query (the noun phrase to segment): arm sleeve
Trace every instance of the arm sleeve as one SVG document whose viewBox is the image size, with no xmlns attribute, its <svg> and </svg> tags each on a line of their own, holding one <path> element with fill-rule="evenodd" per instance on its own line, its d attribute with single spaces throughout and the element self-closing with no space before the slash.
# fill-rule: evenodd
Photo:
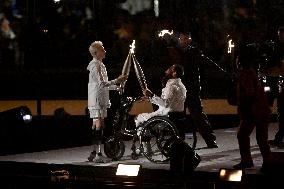
<svg viewBox="0 0 284 189">
<path fill-rule="evenodd" d="M 96 64 L 94 72 L 94 77 L 96 77 L 97 82 L 98 80 L 98 85 L 100 88 L 109 87 L 110 90 L 117 90 L 117 85 L 116 87 L 117 79 L 112 80 L 108 81 L 104 81 L 101 68 L 98 64 L 97 66 Z"/>
<path fill-rule="evenodd" d="M 150 102 L 159 106 L 167 108 L 172 101 L 175 91 L 176 90 L 174 86 L 168 86 L 170 87 L 166 87 L 164 92 L 163 93 L 161 97 L 159 97 L 155 95 L 150 99 Z"/>
</svg>

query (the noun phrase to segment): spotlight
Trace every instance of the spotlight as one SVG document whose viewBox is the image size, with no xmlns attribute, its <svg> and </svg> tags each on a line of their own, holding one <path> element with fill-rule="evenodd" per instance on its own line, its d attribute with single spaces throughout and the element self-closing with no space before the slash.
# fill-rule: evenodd
<svg viewBox="0 0 284 189">
<path fill-rule="evenodd" d="M 27 123 L 31 122 L 32 119 L 32 115 L 30 109 L 26 106 L 22 106 L 8 110 L 5 111 L 0 113 L 0 116 L 3 121 L 14 122 L 22 122 Z"/>
<path fill-rule="evenodd" d="M 266 92 L 270 92 L 271 90 L 272 89 L 268 86 L 264 86 L 264 91 Z"/>
<path fill-rule="evenodd" d="M 137 164 L 123 164 L 119 163 L 117 167 L 116 175 L 119 176 L 138 176 L 139 172 L 140 168 L 141 170 L 141 165 Z"/>
<path fill-rule="evenodd" d="M 244 173 L 244 170 L 233 169 L 229 169 L 221 168 L 219 172 L 219 176 L 221 181 L 237 182 L 241 182 L 242 181 L 242 177 Z"/>
</svg>

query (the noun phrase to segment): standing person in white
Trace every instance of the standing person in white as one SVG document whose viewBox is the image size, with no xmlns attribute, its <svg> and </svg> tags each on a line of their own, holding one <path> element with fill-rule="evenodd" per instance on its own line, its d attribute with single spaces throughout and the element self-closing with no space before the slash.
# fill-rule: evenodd
<svg viewBox="0 0 284 189">
<path fill-rule="evenodd" d="M 106 52 L 101 41 L 95 41 L 89 46 L 89 51 L 94 59 L 90 62 L 87 68 L 89 72 L 88 93 L 88 108 L 90 116 L 93 120 L 92 131 L 93 129 L 93 137 L 94 149 L 88 158 L 89 161 L 94 161 L 98 163 L 103 163 L 106 159 L 102 155 L 100 146 L 103 134 L 102 129 L 103 131 L 104 125 L 104 120 L 107 116 L 107 108 L 110 108 L 109 94 L 109 90 L 119 90 L 120 88 L 116 84 L 123 82 L 127 79 L 127 75 L 121 75 L 117 78 L 109 81 L 108 78 L 106 68 L 102 60 L 105 58 Z"/>
</svg>

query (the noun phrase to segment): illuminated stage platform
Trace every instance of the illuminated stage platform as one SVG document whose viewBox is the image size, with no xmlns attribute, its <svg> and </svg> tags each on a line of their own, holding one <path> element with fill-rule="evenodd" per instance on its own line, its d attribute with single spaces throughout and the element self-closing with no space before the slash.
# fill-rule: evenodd
<svg viewBox="0 0 284 189">
<path fill-rule="evenodd" d="M 156 164 L 149 162 L 146 158 L 141 157 L 137 160 L 132 160 L 130 154 L 130 142 L 126 141 L 127 145 L 125 155 L 121 160 L 103 164 L 97 164 L 86 161 L 89 154 L 93 146 L 84 146 L 36 152 L 0 156 L 0 178 L 4 184 L 11 188 L 39 187 L 44 188 L 143 188 L 208 188 L 238 188 L 241 184 L 229 182 L 221 182 L 219 178 L 219 172 L 220 168 L 231 169 L 234 164 L 239 163 L 240 159 L 237 142 L 236 134 L 237 128 L 229 128 L 215 130 L 217 141 L 219 148 L 211 149 L 206 148 L 203 140 L 199 136 L 196 151 L 201 157 L 201 162 L 192 174 L 182 177 L 169 171 L 170 164 Z M 255 132 L 251 136 L 251 149 L 255 166 L 254 168 L 246 169 L 243 179 L 243 185 L 247 188 L 260 188 L 267 184 L 274 184 L 282 182 L 279 178 L 283 178 L 284 174 L 279 172 L 274 172 L 264 173 L 260 171 L 262 160 L 255 138 Z M 138 177 L 119 177 L 115 175 L 116 169 L 118 163 L 131 164 L 140 164 L 142 167 Z M 269 130 L 269 139 L 272 139 L 277 129 L 277 123 L 271 123 Z M 284 153 L 284 148 L 271 147 L 271 150 L 276 154 Z M 278 167 L 283 169 L 283 161 Z M 67 174 L 61 171 L 66 171 Z"/>
</svg>

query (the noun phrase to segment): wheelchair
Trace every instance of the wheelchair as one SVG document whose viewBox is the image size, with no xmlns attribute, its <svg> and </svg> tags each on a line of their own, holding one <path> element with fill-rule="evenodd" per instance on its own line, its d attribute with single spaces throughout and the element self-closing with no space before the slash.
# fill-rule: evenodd
<svg viewBox="0 0 284 189">
<path fill-rule="evenodd" d="M 104 151 L 107 157 L 108 157 L 115 161 L 120 160 L 123 156 L 125 152 L 125 136 L 130 137 L 132 141 L 131 150 L 131 158 L 135 160 L 142 156 L 146 157 L 150 162 L 157 163 L 164 163 L 169 161 L 170 157 L 170 148 L 171 142 L 175 139 L 180 137 L 179 132 L 176 125 L 184 121 L 183 118 L 179 118 L 173 121 L 170 117 L 162 116 L 156 116 L 151 118 L 145 122 L 139 125 L 137 128 L 128 130 L 128 125 L 129 113 L 134 103 L 141 98 L 125 97 L 127 98 L 121 98 L 120 105 L 116 112 L 115 118 L 112 125 L 113 127 L 113 134 L 105 140 L 104 145 Z M 186 142 L 191 146 L 194 151 L 196 142 L 196 134 L 194 130 L 192 140 Z M 137 130 L 141 134 L 137 135 Z"/>
</svg>

